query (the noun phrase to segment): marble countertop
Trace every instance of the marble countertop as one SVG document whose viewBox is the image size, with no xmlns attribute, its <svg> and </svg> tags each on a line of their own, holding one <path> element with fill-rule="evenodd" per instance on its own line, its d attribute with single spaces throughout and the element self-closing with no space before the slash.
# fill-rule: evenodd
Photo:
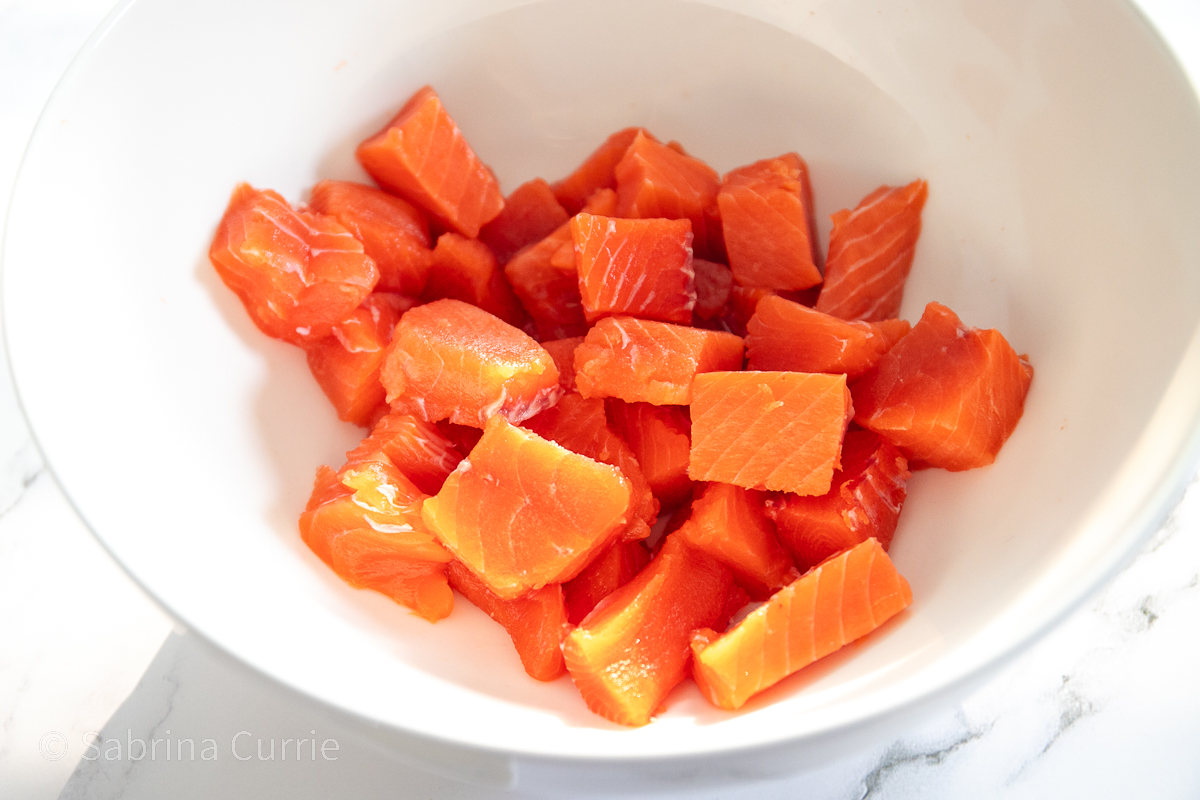
<svg viewBox="0 0 1200 800">
<path fill-rule="evenodd" d="M 473 798 L 539 796 L 519 791 L 490 791 L 421 772 L 352 723 L 250 672 L 177 625 L 124 574 L 72 512 L 28 437 L 6 370 L 0 376 L 0 798 L 123 798 L 400 797 Z M 670 794 L 698 798 L 1061 798 L 1200 798 L 1200 681 L 1195 680 L 1200 647 L 1200 493 L 1195 478 L 1182 502 L 1130 566 L 1046 638 L 960 702 L 940 709 L 907 735 L 786 780 Z M 70 58 L 111 7 L 111 0 L 0 0 L 0 196 L 7 198 L 26 141 L 41 107 Z M 1193 76 L 1200 76 L 1200 6 L 1192 0 L 1144 0 L 1139 4 L 1159 26 Z M 140 741 L 186 739 L 194 739 L 195 758 L 135 757 Z M 315 738 L 312 760 L 262 760 L 258 751 L 298 737 Z M 104 758 L 114 740 L 124 749 L 121 758 Z M 220 758 L 205 758 L 210 741 L 220 747 Z"/>
</svg>

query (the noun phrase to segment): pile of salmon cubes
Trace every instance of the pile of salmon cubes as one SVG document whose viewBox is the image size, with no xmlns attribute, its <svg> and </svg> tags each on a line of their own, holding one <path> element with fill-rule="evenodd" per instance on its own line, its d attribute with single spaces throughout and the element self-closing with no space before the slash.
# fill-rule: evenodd
<svg viewBox="0 0 1200 800">
<path fill-rule="evenodd" d="M 377 187 L 333 180 L 316 185 L 306 208 L 244 184 L 236 188 L 211 246 L 211 262 L 263 332 L 299 346 L 340 418 L 371 430 L 338 470 L 321 466 L 299 529 L 309 548 L 350 585 L 379 591 L 431 622 L 451 614 L 455 590 L 506 628 L 528 675 L 547 682 L 569 673 L 590 710 L 622 725 L 644 725 L 689 674 L 712 703 L 732 711 L 769 686 L 880 626 L 912 603 L 911 589 L 887 556 L 912 468 L 963 470 L 990 464 L 1021 416 L 1033 369 L 997 331 L 968 328 L 947 307 L 931 302 L 915 326 L 896 318 L 919 235 L 927 184 L 879 188 L 853 209 L 834 213 L 827 255 L 818 246 L 806 163 L 794 152 L 735 169 L 722 178 L 704 162 L 636 127 L 614 133 L 576 171 L 554 184 L 532 179 L 506 197 L 428 86 L 356 152 Z"/>
</svg>

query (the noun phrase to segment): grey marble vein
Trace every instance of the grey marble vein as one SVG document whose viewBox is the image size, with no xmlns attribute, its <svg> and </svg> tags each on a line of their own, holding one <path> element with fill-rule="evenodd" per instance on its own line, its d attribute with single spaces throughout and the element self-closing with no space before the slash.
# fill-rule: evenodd
<svg viewBox="0 0 1200 800">
<path fill-rule="evenodd" d="M 891 746 L 876 765 L 862 780 L 862 793 L 858 795 L 858 800 L 868 800 L 881 796 L 893 775 L 902 770 L 938 766 L 944 763 L 949 757 L 978 740 L 992 728 L 991 724 L 974 727 L 964 727 L 948 740 L 928 748 L 918 748 L 900 741 Z M 960 715 L 958 722 L 965 724 Z"/>
<path fill-rule="evenodd" d="M 26 441 L 12 456 L 0 472 L 0 519 L 19 503 L 28 488 L 45 473 L 45 467 L 37 448 L 31 441 Z"/>
</svg>

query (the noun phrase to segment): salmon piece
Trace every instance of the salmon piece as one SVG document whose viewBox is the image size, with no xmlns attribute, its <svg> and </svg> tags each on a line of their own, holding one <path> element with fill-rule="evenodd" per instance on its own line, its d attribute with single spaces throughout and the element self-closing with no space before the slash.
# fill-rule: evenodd
<svg viewBox="0 0 1200 800">
<path fill-rule="evenodd" d="M 505 274 L 522 305 L 533 319 L 541 339 L 558 339 L 585 335 L 588 329 L 581 302 L 570 227 L 565 223 L 544 239 L 527 247 L 511 259 L 504 267 Z M 611 215 L 615 209 L 616 195 L 612 190 L 605 189 L 598 192 L 588 201 L 587 211 L 594 214 Z M 560 251 L 566 253 L 566 262 L 556 258 Z"/>
<path fill-rule="evenodd" d="M 647 136 L 639 134 L 634 138 L 615 170 L 617 185 L 617 208 L 615 216 L 626 218 L 646 218 L 689 219 L 692 225 L 695 255 L 721 262 L 725 257 L 717 204 L 720 177 L 713 169 L 703 162 L 660 143 Z"/>
<path fill-rule="evenodd" d="M 725 265 L 701 259 L 693 258 L 693 266 L 695 277 L 696 303 L 693 312 L 695 320 L 706 321 L 716 319 L 725 313 L 733 287 L 732 271 Z"/>
<path fill-rule="evenodd" d="M 967 328 L 952 311 L 939 303 L 930 303 L 912 331 L 854 384 L 855 421 L 897 445 L 914 466 L 930 466 L 959 471 L 991 464 L 1022 416 L 1025 398 L 1034 372 L 1026 357 L 1018 355 L 998 331 Z"/>
<path fill-rule="evenodd" d="M 693 480 L 722 482 L 753 489 L 820 495 L 829 491 L 834 471 L 838 468 L 842 439 L 854 411 L 845 376 L 788 372 L 712 372 L 696 376 L 691 407 L 692 439 L 689 475 Z"/>
<path fill-rule="evenodd" d="M 722 636 L 711 630 L 697 630 L 692 639 L 694 658 L 693 675 L 703 694 L 717 707 L 736 711 L 751 697 L 823 657 L 871 632 L 912 604 L 910 585 L 898 572 L 877 541 L 868 540 L 818 566 L 777 593 Z"/>
<path fill-rule="evenodd" d="M 495 416 L 488 420 L 479 443 L 448 478 L 439 493 L 425 501 L 421 516 L 440 541 L 502 599 L 513 599 L 551 583 L 560 583 L 574 577 L 594 556 L 618 538 L 628 523 L 632 498 L 631 483 L 616 468 L 575 453 Z"/>
<path fill-rule="evenodd" d="M 606 413 L 613 430 L 626 441 L 636 457 L 654 495 L 664 508 L 675 507 L 690 498 L 692 483 L 687 473 L 690 454 L 690 420 L 685 409 L 674 406 L 658 406 L 647 403 L 627 403 L 617 398 L 608 398 L 605 402 Z"/>
<path fill-rule="evenodd" d="M 445 226 L 469 238 L 476 238 L 482 226 L 497 216 L 503 208 L 504 201 L 497 182 L 490 169 L 477 157 L 431 87 L 425 86 L 416 92 L 380 132 L 361 143 L 356 150 L 356 157 L 368 174 L 381 186 L 420 207 Z"/>
<path fill-rule="evenodd" d="M 761 298 L 747 326 L 746 343 L 749 369 L 846 374 L 850 378 L 857 377 L 875 365 L 884 354 L 911 330 L 911 324 L 902 320 L 881 320 L 875 323 L 860 321 L 846 321 L 776 296 Z"/>
<path fill-rule="evenodd" d="M 561 650 L 561 642 L 569 628 L 563 588 L 555 584 L 545 586 L 524 596 L 512 599 L 503 599 L 490 590 L 470 569 L 457 561 L 451 561 L 447 568 L 450 585 L 507 630 L 527 674 L 540 681 L 552 681 L 566 672 Z"/>
<path fill-rule="evenodd" d="M 569 220 L 569 214 L 559 203 L 549 185 L 540 177 L 520 185 L 506 198 L 504 208 L 494 219 L 482 227 L 478 238 L 491 249 L 500 264 L 505 264 L 525 246 L 540 241 Z"/>
<path fill-rule="evenodd" d="M 615 543 L 592 561 L 574 578 L 562 585 L 566 603 L 568 620 L 573 625 L 578 625 L 595 607 L 600 601 L 631 580 L 650 562 L 650 555 L 641 541 L 622 541 Z"/>
<path fill-rule="evenodd" d="M 562 394 L 558 373 L 549 354 L 526 334 L 484 310 L 455 299 L 442 299 L 413 309 L 402 316 L 387 350 L 381 376 L 392 409 L 431 422 L 447 419 L 456 424 L 483 427 L 489 417 L 498 414 L 518 423 L 553 405 Z"/>
<path fill-rule="evenodd" d="M 731 621 L 751 603 L 755 601 L 745 589 L 735 581 L 731 585 L 729 591 L 726 596 L 723 610 L 716 623 L 710 627 L 715 631 L 725 631 L 729 626 Z"/>
<path fill-rule="evenodd" d="M 583 310 L 589 323 L 603 316 L 620 314 L 669 322 L 690 323 L 696 300 L 692 254 L 692 234 L 689 220 L 641 219 L 622 219 L 581 212 L 571 219 L 570 226 Z"/>
<path fill-rule="evenodd" d="M 590 197 L 599 190 L 616 188 L 615 168 L 639 133 L 655 142 L 654 137 L 643 128 L 633 127 L 618 131 L 607 138 L 573 173 L 551 186 L 557 201 L 572 215 L 582 210 Z"/>
<path fill-rule="evenodd" d="M 559 372 L 560 385 L 568 392 L 576 392 L 575 379 L 574 354 L 576 349 L 584 340 L 583 336 L 572 337 L 542 342 L 542 346 L 551 356 Z"/>
<path fill-rule="evenodd" d="M 346 455 L 348 466 L 377 459 L 380 452 L 424 494 L 431 495 L 439 491 L 445 480 L 463 458 L 451 441 L 435 425 L 405 413 L 389 412 L 377 422 L 368 437 Z"/>
<path fill-rule="evenodd" d="M 870 194 L 852 211 L 846 209 L 833 213 L 824 284 L 815 307 L 819 311 L 842 319 L 874 321 L 896 317 L 899 312 L 905 282 L 910 270 L 921 227 L 921 213 L 927 197 L 927 184 L 923 179 L 902 187 L 881 187 Z"/>
<path fill-rule="evenodd" d="M 385 393 L 379 378 L 385 350 L 400 315 L 412 305 L 412 300 L 401 294 L 371 293 L 361 306 L 332 328 L 331 335 L 305 344 L 306 357 L 311 373 L 333 405 L 340 419 L 365 427 L 371 424 L 381 406 L 386 407 L 384 400 Z"/>
<path fill-rule="evenodd" d="M 432 267 L 422 298 L 424 302 L 447 298 L 459 300 L 478 307 L 518 328 L 522 328 L 527 321 L 526 314 L 505 278 L 491 250 L 479 240 L 465 238 L 452 232 L 440 235 L 431 256 Z"/>
<path fill-rule="evenodd" d="M 567 636 L 562 647 L 567 669 L 590 710 L 613 722 L 637 727 L 648 723 L 673 688 L 685 678 L 690 657 L 689 646 L 691 631 L 714 624 L 722 614 L 732 578 L 730 571 L 718 561 L 686 544 L 678 535 L 668 536 L 659 554 L 636 577 L 608 596 Z"/>
<path fill-rule="evenodd" d="M 608 427 L 604 401 L 598 398 L 586 399 L 575 393 L 564 395 L 556 405 L 525 421 L 522 425 L 543 438 L 596 461 L 617 467 L 629 482 L 633 499 L 630 519 L 623 538 L 631 540 L 646 538 L 658 513 L 659 505 L 633 452 L 623 439 Z"/>
<path fill-rule="evenodd" d="M 788 553 L 778 539 L 774 524 L 766 515 L 761 494 L 721 482 L 707 485 L 701 495 L 692 502 L 690 518 L 678 529 L 678 534 L 692 546 L 717 559 L 733 570 L 740 583 L 748 589 L 752 597 L 763 599 L 799 576 Z"/>
<path fill-rule="evenodd" d="M 478 442 L 482 435 L 482 428 L 456 424 L 443 420 L 436 422 L 435 426 L 442 435 L 453 444 L 458 454 L 468 454 Z"/>
<path fill-rule="evenodd" d="M 311 501 L 298 522 L 303 542 L 351 587 L 377 590 L 431 622 L 449 615 L 454 602 L 444 569 L 451 556 L 424 527 L 419 510 L 425 496 L 392 465 L 378 460 L 345 467 L 338 475 L 325 466 L 319 472 Z"/>
<path fill-rule="evenodd" d="M 417 298 L 423 290 L 430 267 L 431 240 L 428 221 L 424 212 L 402 199 L 365 185 L 352 182 L 325 180 L 313 187 L 309 206 L 313 211 L 333 217 L 363 243 L 364 252 L 375 261 L 380 276 L 376 291 L 397 293 Z"/>
<path fill-rule="evenodd" d="M 616 315 L 602 319 L 589 332 L 575 353 L 576 381 L 580 393 L 585 397 L 617 397 L 628 402 L 646 402 L 658 405 L 688 405 L 692 399 L 692 383 L 697 374 L 720 370 L 733 370 L 741 368 L 743 344 L 741 338 L 727 333 L 710 331 Z"/>
<path fill-rule="evenodd" d="M 873 432 L 857 430 L 846 433 L 843 444 L 841 469 L 835 473 L 830 492 L 824 495 L 803 497 L 787 495 L 767 499 L 766 512 L 777 524 L 779 537 L 786 545 L 800 567 L 806 569 L 869 539 L 875 539 L 885 551 L 889 548 L 906 495 L 906 483 L 910 476 L 906 459 L 895 446 Z"/>
<path fill-rule="evenodd" d="M 348 317 L 369 295 L 379 280 L 379 270 L 352 233 L 331 217 L 302 210 L 293 210 L 281 196 L 270 190 L 259 191 L 244 182 L 236 187 L 208 250 L 211 263 L 226 286 L 239 297 L 255 325 L 266 335 L 299 345 L 330 335 L 334 325 Z"/>
<path fill-rule="evenodd" d="M 729 262 L 734 278 L 740 285 L 778 290 L 798 290 L 821 284 L 811 186 L 806 163 L 797 153 L 788 153 L 777 158 L 766 159 L 731 171 L 724 177 L 717 199 Z"/>
</svg>

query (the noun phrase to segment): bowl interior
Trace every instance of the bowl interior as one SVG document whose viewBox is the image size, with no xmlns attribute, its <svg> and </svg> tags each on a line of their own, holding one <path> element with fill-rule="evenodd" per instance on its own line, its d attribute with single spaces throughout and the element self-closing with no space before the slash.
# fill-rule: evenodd
<svg viewBox="0 0 1200 800">
<path fill-rule="evenodd" d="M 182 620 L 241 659 L 303 692 L 384 725 L 482 747 L 542 755 L 639 758 L 712 751 L 821 734 L 928 696 L 1014 649 L 1080 599 L 1135 546 L 1142 532 L 1103 510 L 1117 498 L 1142 508 L 1150 490 L 1128 484 L 1129 459 L 1146 437 L 1183 436 L 1196 425 L 1194 401 L 1147 434 L 1200 317 L 1200 118 L 1190 87 L 1155 35 L 1122 3 L 913 2 L 884 9 L 868 0 L 753 2 L 463 0 L 459 2 L 220 0 L 199 5 L 143 0 L 126 6 L 76 63 L 46 111 L 24 165 L 6 235 L 4 308 L 12 366 L 25 409 L 54 472 L 81 515 L 132 575 Z M 461 599 L 452 617 L 432 627 L 381 596 L 347 588 L 302 545 L 295 528 L 318 464 L 336 464 L 362 433 L 336 420 L 297 349 L 261 336 L 207 264 L 206 248 L 233 185 L 244 180 L 299 202 L 320 178 L 364 179 L 352 150 L 426 82 L 435 86 L 474 148 L 495 169 L 505 191 L 537 175 L 552 180 L 568 172 L 610 132 L 635 123 L 679 142 L 721 171 L 793 149 L 809 160 L 823 242 L 830 215 L 880 184 L 927 178 L 931 193 L 902 315 L 914 322 L 927 301 L 941 300 L 973 326 L 999 328 L 1037 369 L 1024 419 L 993 467 L 965 473 L 922 472 L 914 476 L 892 554 L 915 592 L 912 609 L 863 642 L 793 677 L 733 715 L 710 708 L 692 687 L 680 687 L 655 725 L 622 730 L 587 712 L 567 678 L 545 685 L 526 678 L 503 630 Z M 1173 451 L 1150 464 L 1151 475 L 1172 476 Z"/>
</svg>

